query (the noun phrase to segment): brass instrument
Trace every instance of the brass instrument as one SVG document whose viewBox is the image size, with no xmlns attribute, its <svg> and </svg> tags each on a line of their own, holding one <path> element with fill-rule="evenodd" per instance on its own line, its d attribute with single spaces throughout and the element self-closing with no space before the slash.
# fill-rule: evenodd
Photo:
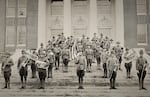
<svg viewBox="0 0 150 97">
<path fill-rule="evenodd" d="M 26 67 L 26 66 L 28 63 L 30 59 L 29 58 L 25 58 L 27 59 L 25 60 L 20 64 L 19 69 L 19 71 L 22 67 Z"/>
<path fill-rule="evenodd" d="M 48 68 L 49 64 L 48 66 L 47 62 L 45 62 L 48 58 L 48 56 L 43 59 L 44 61 L 39 60 L 38 58 L 39 57 L 35 55 L 30 53 L 26 52 L 26 56 L 29 57 L 27 58 L 32 60 L 35 61 L 35 62 L 37 66 L 37 68 L 43 68 L 44 69 Z"/>
<path fill-rule="evenodd" d="M 132 53 L 129 53 L 126 57 L 126 58 L 123 57 L 125 63 L 129 63 L 133 61 L 137 56 L 136 52 L 133 50 L 132 49 Z"/>
</svg>

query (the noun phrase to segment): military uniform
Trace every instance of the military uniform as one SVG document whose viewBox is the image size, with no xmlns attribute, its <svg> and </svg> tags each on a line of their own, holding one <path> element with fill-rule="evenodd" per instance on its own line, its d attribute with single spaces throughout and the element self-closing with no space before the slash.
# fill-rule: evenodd
<svg viewBox="0 0 150 97">
<path fill-rule="evenodd" d="M 132 65 L 132 61 L 128 62 L 125 62 L 125 66 L 127 75 L 127 78 L 131 78 L 131 71 Z M 128 60 L 129 59 L 128 56 L 130 54 L 128 49 L 126 49 L 126 51 L 123 56 L 124 59 Z"/>
<path fill-rule="evenodd" d="M 55 56 L 53 52 L 51 51 L 49 51 L 48 54 L 48 60 L 49 64 L 48 71 L 48 78 L 50 78 L 51 77 L 52 79 L 52 74 L 53 66 L 55 62 Z M 50 75 L 51 75 L 51 76 L 50 77 Z"/>
<path fill-rule="evenodd" d="M 58 46 L 54 47 L 55 60 L 55 64 L 56 70 L 59 69 L 60 60 L 61 50 L 59 46 L 57 45 Z"/>
<path fill-rule="evenodd" d="M 108 67 L 110 80 L 110 89 L 116 89 L 115 84 L 117 73 L 118 68 L 117 59 L 115 56 L 116 55 L 111 54 L 108 60 Z"/>
<path fill-rule="evenodd" d="M 32 78 L 36 78 L 37 77 L 36 74 L 37 68 L 35 62 L 35 60 L 30 60 L 30 62 L 29 62 L 31 66 L 32 76 Z M 37 54 L 34 50 L 33 53 L 33 55 L 37 56 Z"/>
<path fill-rule="evenodd" d="M 97 46 L 95 51 L 95 55 L 97 63 L 98 69 L 101 69 L 101 65 L 100 67 L 101 63 L 102 52 L 102 48 L 99 46 Z"/>
<path fill-rule="evenodd" d="M 67 72 L 68 72 L 68 68 L 69 58 L 69 54 L 70 52 L 68 48 L 65 48 L 63 49 L 61 55 L 62 53 L 62 58 L 64 66 L 64 70 L 62 71 Z"/>
<path fill-rule="evenodd" d="M 45 51 L 41 52 L 41 54 L 38 59 L 40 61 L 44 63 L 39 63 L 36 61 L 37 66 L 38 70 L 38 73 L 40 81 L 40 85 L 39 89 L 44 89 L 45 87 L 45 81 L 47 74 L 46 70 L 49 65 L 48 60 L 48 58 L 46 58 L 47 56 Z"/>
<path fill-rule="evenodd" d="M 137 73 L 139 80 L 139 88 L 141 89 L 145 89 L 144 86 L 144 81 L 146 74 L 146 68 L 148 65 L 148 63 L 146 59 L 142 56 L 141 56 L 137 58 L 136 63 L 136 70 L 139 72 Z"/>
<path fill-rule="evenodd" d="M 83 46 L 79 41 L 77 44 L 76 50 L 77 48 L 77 53 L 82 52 L 84 52 L 83 47 Z"/>
<path fill-rule="evenodd" d="M 77 73 L 79 85 L 79 88 L 77 89 L 83 89 L 83 78 L 85 74 L 85 70 L 84 72 L 86 64 L 86 60 L 85 55 L 84 57 L 82 53 L 78 53 L 79 55 L 75 61 L 75 62 L 77 65 Z"/>
<path fill-rule="evenodd" d="M 93 51 L 90 47 L 89 45 L 85 52 L 87 63 L 87 71 L 90 72 L 91 70 L 91 66 L 93 61 L 93 57 L 94 57 Z"/>
<path fill-rule="evenodd" d="M 2 61 L 2 67 L 1 68 L 4 75 L 5 83 L 5 87 L 3 88 L 10 88 L 10 79 L 11 73 L 12 69 L 11 71 L 11 66 L 15 65 L 14 64 L 13 61 L 10 57 L 10 55 L 6 55 L 5 57 L 4 55 L 5 59 L 6 60 Z"/>
<path fill-rule="evenodd" d="M 102 61 L 104 73 L 104 78 L 107 78 L 107 73 L 108 69 L 107 71 L 108 68 L 107 67 L 108 63 L 107 65 L 108 57 L 107 53 L 108 52 L 104 51 L 102 53 Z"/>
<path fill-rule="evenodd" d="M 18 59 L 18 66 L 16 67 L 18 67 L 21 80 L 22 86 L 21 88 L 26 88 L 26 85 L 28 73 L 28 65 L 29 59 L 24 55 L 25 53 L 24 49 L 22 52 L 23 55 Z M 25 84 L 24 82 L 25 80 Z"/>
<path fill-rule="evenodd" d="M 121 69 L 122 57 L 123 51 L 121 46 L 117 45 L 119 46 L 117 46 L 114 48 L 117 60 L 118 60 L 119 68 L 119 70 L 123 70 Z M 119 44 L 121 43 L 116 43 Z"/>
</svg>

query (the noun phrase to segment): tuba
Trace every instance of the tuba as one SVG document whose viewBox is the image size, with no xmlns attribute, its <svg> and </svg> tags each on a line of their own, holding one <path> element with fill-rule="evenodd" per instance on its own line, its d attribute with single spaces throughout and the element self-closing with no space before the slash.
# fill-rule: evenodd
<svg viewBox="0 0 150 97">
<path fill-rule="evenodd" d="M 132 52 L 130 53 L 126 56 L 128 58 L 123 58 L 125 63 L 129 63 L 133 61 L 137 56 L 136 52 L 132 49 Z"/>
</svg>

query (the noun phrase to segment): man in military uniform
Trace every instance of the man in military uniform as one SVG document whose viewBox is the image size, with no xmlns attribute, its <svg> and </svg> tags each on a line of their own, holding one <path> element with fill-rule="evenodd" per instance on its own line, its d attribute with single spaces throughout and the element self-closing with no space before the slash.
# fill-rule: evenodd
<svg viewBox="0 0 150 97">
<path fill-rule="evenodd" d="M 48 60 L 49 64 L 48 71 L 48 78 L 52 78 L 53 77 L 52 74 L 53 70 L 52 72 L 53 68 L 53 66 L 55 62 L 55 55 L 52 50 L 49 50 L 48 53 Z"/>
<path fill-rule="evenodd" d="M 41 42 L 40 47 L 38 51 L 38 55 L 42 54 L 40 53 L 47 50 L 44 48 L 44 44 L 42 43 Z"/>
<path fill-rule="evenodd" d="M 56 40 L 55 36 L 53 36 L 51 41 L 53 46 L 56 44 Z"/>
<path fill-rule="evenodd" d="M 63 32 L 62 32 L 60 37 L 61 39 L 61 41 L 65 42 L 66 41 L 66 37 L 65 37 Z"/>
<path fill-rule="evenodd" d="M 87 37 L 87 39 L 85 43 L 86 46 L 84 47 L 87 48 L 87 46 L 92 45 L 92 44 L 89 37 Z"/>
<path fill-rule="evenodd" d="M 116 58 L 118 59 L 119 69 L 119 70 L 123 70 L 121 69 L 122 57 L 123 51 L 121 45 L 120 47 L 120 42 L 116 42 L 117 45 L 115 46 L 114 51 L 115 49 Z"/>
<path fill-rule="evenodd" d="M 108 63 L 107 65 L 108 57 L 109 57 L 108 54 L 107 50 L 105 49 L 102 50 L 102 55 L 101 60 L 102 58 L 102 62 L 104 74 L 104 76 L 102 77 L 107 78 L 107 73 L 108 69 L 107 71 L 108 68 L 107 67 Z"/>
<path fill-rule="evenodd" d="M 78 41 L 77 45 L 76 49 L 77 47 L 77 53 L 80 52 L 85 52 L 83 50 L 83 46 L 80 41 Z"/>
<path fill-rule="evenodd" d="M 141 55 L 137 58 L 136 63 L 136 70 L 139 72 L 137 73 L 139 80 L 139 89 L 142 90 L 140 89 L 145 89 L 146 91 L 146 88 L 144 86 L 144 81 L 146 74 L 146 69 L 148 66 L 147 58 L 146 60 L 143 56 L 144 52 L 143 50 L 140 50 L 139 54 Z"/>
<path fill-rule="evenodd" d="M 110 81 L 110 89 L 116 89 L 115 84 L 116 84 L 115 81 L 116 83 L 117 72 L 118 68 L 117 59 L 114 53 L 114 51 L 111 51 L 111 53 L 108 60 L 108 66 Z"/>
<path fill-rule="evenodd" d="M 111 45 L 110 46 L 110 41 L 108 37 L 106 35 L 105 40 L 103 47 L 105 49 L 108 51 L 109 50 Z"/>
<path fill-rule="evenodd" d="M 25 50 L 22 50 L 22 55 L 18 60 L 18 67 L 17 65 L 18 68 L 21 80 L 21 85 L 22 83 L 21 88 L 22 89 L 26 88 L 26 85 L 28 73 L 27 69 L 28 71 L 28 64 L 29 60 L 26 56 L 26 54 Z"/>
<path fill-rule="evenodd" d="M 125 62 L 124 61 L 126 70 L 127 78 L 131 78 L 131 71 L 132 65 L 132 61 L 128 62 Z M 123 56 L 124 59 L 129 60 L 129 57 L 128 57 L 130 53 L 129 50 L 129 48 L 126 48 L 125 52 Z"/>
<path fill-rule="evenodd" d="M 61 54 L 62 56 L 63 63 L 64 67 L 63 70 L 64 72 L 68 72 L 68 68 L 69 58 L 69 54 L 70 52 L 68 47 L 67 46 L 66 44 L 63 49 Z"/>
<path fill-rule="evenodd" d="M 86 64 L 86 59 L 82 52 L 79 52 L 77 56 L 78 56 L 76 60 L 75 61 L 76 65 L 77 63 L 77 73 L 79 85 L 78 89 L 84 89 L 83 86 L 83 78 L 85 74 L 85 67 L 87 63 Z"/>
<path fill-rule="evenodd" d="M 1 69 L 3 73 L 5 81 L 5 87 L 3 88 L 7 88 L 10 89 L 10 82 L 11 70 L 11 66 L 15 65 L 14 64 L 12 59 L 10 58 L 11 54 L 9 53 L 5 53 L 4 57 L 3 55 L 4 59 L 2 62 L 2 66 Z"/>
<path fill-rule="evenodd" d="M 96 32 L 95 34 L 94 32 L 93 37 L 91 41 L 96 42 L 98 39 Z"/>
<path fill-rule="evenodd" d="M 57 71 L 59 68 L 60 61 L 61 51 L 60 47 L 59 47 L 57 43 L 56 46 L 54 48 L 55 60 L 55 65 Z"/>
<path fill-rule="evenodd" d="M 102 47 L 101 49 L 100 45 L 97 45 L 95 52 L 96 62 L 97 60 L 97 66 L 100 71 L 101 69 L 101 63 L 102 51 Z"/>
<path fill-rule="evenodd" d="M 62 40 L 61 39 L 61 35 L 59 34 L 56 41 L 56 45 L 57 43 L 58 45 L 61 44 Z"/>
<path fill-rule="evenodd" d="M 37 68 L 35 62 L 35 60 L 30 60 L 29 63 L 31 65 L 32 77 L 32 78 L 36 78 L 37 77 L 36 74 Z M 36 49 L 33 49 L 32 54 L 36 56 L 38 56 L 37 51 L 36 53 Z"/>
<path fill-rule="evenodd" d="M 91 72 L 91 68 L 94 56 L 93 51 L 90 46 L 91 45 L 88 45 L 86 51 L 85 49 L 85 54 L 87 62 L 87 71 L 90 72 Z"/>
<path fill-rule="evenodd" d="M 38 73 L 40 81 L 40 85 L 39 89 L 44 89 L 45 87 L 45 81 L 47 74 L 46 68 L 47 69 L 49 65 L 49 62 L 47 56 L 46 51 L 42 51 L 39 56 L 38 61 L 36 61 L 37 66 L 38 70 Z M 40 61 L 40 62 L 39 63 L 39 61 Z"/>
<path fill-rule="evenodd" d="M 47 46 L 46 47 L 46 51 L 51 50 L 49 49 L 53 50 L 53 45 L 51 41 L 49 39 Z"/>
</svg>

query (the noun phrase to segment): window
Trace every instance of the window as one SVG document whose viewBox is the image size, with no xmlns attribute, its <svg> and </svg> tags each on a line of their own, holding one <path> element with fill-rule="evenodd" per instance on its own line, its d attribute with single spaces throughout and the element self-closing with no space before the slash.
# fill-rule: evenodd
<svg viewBox="0 0 150 97">
<path fill-rule="evenodd" d="M 16 3 L 17 5 L 16 0 L 7 0 L 7 3 L 6 8 L 7 6 L 6 11 L 6 17 L 15 17 L 16 15 Z"/>
<path fill-rule="evenodd" d="M 18 17 L 26 17 L 26 7 L 27 3 L 26 5 L 27 1 L 28 0 L 18 0 Z"/>
<path fill-rule="evenodd" d="M 138 45 L 147 45 L 147 24 L 137 24 L 137 37 Z"/>
<path fill-rule="evenodd" d="M 146 4 L 146 0 L 136 0 L 137 10 L 137 15 L 147 15 L 147 11 L 146 8 L 147 10 Z"/>
<path fill-rule="evenodd" d="M 6 46 L 16 46 L 14 45 L 21 46 L 25 46 L 26 44 L 26 23 L 27 11 L 26 13 L 27 5 L 27 0 L 7 0 L 6 5 Z"/>
</svg>

